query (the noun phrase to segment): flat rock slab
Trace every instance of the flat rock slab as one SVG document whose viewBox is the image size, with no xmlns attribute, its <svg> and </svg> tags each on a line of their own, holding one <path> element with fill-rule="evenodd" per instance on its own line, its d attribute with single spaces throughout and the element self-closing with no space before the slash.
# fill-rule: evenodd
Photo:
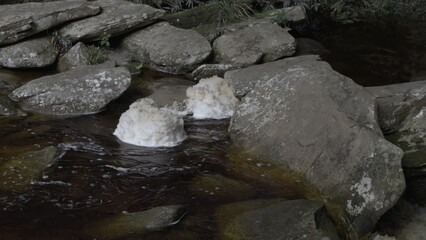
<svg viewBox="0 0 426 240">
<path fill-rule="evenodd" d="M 249 66 L 257 63 L 274 61 L 285 56 L 290 56 L 295 53 L 296 41 L 287 31 L 276 24 L 268 23 L 255 23 L 242 29 L 222 35 L 213 42 L 213 53 L 214 61 L 218 63 L 224 63 L 231 64 L 242 67 Z"/>
<path fill-rule="evenodd" d="M 25 41 L 12 45 L 0 48 L 0 66 L 11 68 L 28 68 L 45 67 L 53 64 L 56 60 L 59 51 L 54 45 L 52 41 L 51 37 L 43 37 L 41 38 L 33 39 Z"/>
<path fill-rule="evenodd" d="M 127 51 L 135 53 L 135 58 L 145 64 L 149 67 L 159 71 L 175 74 L 185 73 L 191 71 L 207 59 L 211 52 L 211 47 L 209 42 L 202 36 L 194 30 L 182 29 L 174 27 L 167 23 L 157 23 L 157 24 L 136 32 L 125 38 L 122 43 L 122 47 Z"/>
<path fill-rule="evenodd" d="M 128 1 L 120 0 L 104 0 L 93 2 L 93 4 L 101 8 L 102 12 L 98 15 L 78 21 L 73 22 L 60 29 L 60 34 L 74 42 L 77 41 L 92 41 L 101 40 L 103 36 L 109 35 L 113 37 L 142 27 L 150 24 L 165 13 L 165 11 L 142 4 L 135 4 Z"/>
<path fill-rule="evenodd" d="M 52 115 L 77 115 L 94 113 L 100 111 L 111 101 L 115 99 L 119 96 L 127 89 L 130 84 L 131 78 L 129 71 L 123 67 L 116 68 L 104 65 L 95 65 L 93 66 L 82 67 L 58 74 L 44 77 L 30 81 L 12 92 L 9 96 L 13 101 L 18 101 L 22 109 L 43 114 Z"/>
<path fill-rule="evenodd" d="M 62 153 L 62 150 L 56 147 L 50 146 L 38 151 L 27 152 L 20 155 L 11 159 L 5 163 L 0 167 L 0 179 L 2 183 L 0 185 L 0 189 L 6 191 L 21 192 L 25 190 L 31 182 L 37 180 L 45 169 L 46 169 L 56 162 L 60 157 Z"/>
<path fill-rule="evenodd" d="M 259 178 L 264 176 L 293 189 L 305 196 L 322 202 L 326 205 L 330 215 L 339 227 L 340 232 L 348 239 L 356 239 L 372 230 L 379 218 L 397 202 L 405 187 L 404 177 L 401 166 L 402 150 L 389 142 L 383 137 L 376 119 L 375 99 L 362 87 L 356 84 L 350 79 L 334 71 L 328 63 L 319 60 L 314 56 L 301 56 L 253 66 L 239 70 L 228 71 L 225 75 L 225 80 L 229 81 L 237 96 L 242 98 L 231 121 L 229 131 L 232 142 L 230 160 L 236 168 Z"/>
<path fill-rule="evenodd" d="M 162 206 L 140 212 L 128 213 L 123 213 L 114 215 L 88 225 L 85 231 L 87 234 L 97 239 L 116 239 L 125 237 L 129 235 L 144 234 L 164 229 L 178 223 L 185 213 L 184 207 L 180 205 L 171 205 L 169 206 Z"/>
<path fill-rule="evenodd" d="M 100 12 L 100 8 L 91 4 L 84 0 L 76 0 L 72 1 L 62 1 L 43 3 L 30 3 L 7 5 L 0 6 L 0 45 L 13 43 L 32 35 L 69 21 L 85 17 L 94 15 Z"/>
<path fill-rule="evenodd" d="M 302 239 L 321 240 L 323 239 L 336 240 L 340 239 L 333 224 L 327 215 L 324 205 L 318 202 L 307 200 L 293 200 L 291 201 L 285 201 L 254 209 L 238 212 L 226 220 L 222 218 L 224 222 L 219 223 L 219 235 L 221 240 L 293 240 Z M 230 207 L 221 207 L 215 215 L 227 215 L 222 212 L 226 210 Z M 236 203 L 229 204 L 229 206 L 236 205 Z M 243 209 L 242 207 L 237 205 L 237 208 Z"/>
</svg>

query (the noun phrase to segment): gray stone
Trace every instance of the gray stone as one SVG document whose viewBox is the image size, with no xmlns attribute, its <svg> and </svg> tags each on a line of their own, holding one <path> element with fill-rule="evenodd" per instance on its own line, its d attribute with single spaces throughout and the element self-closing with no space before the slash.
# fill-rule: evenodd
<svg viewBox="0 0 426 240">
<path fill-rule="evenodd" d="M 223 77 L 226 71 L 237 69 L 238 67 L 235 66 L 231 64 L 203 64 L 194 70 L 191 75 L 194 80 L 199 80 L 205 78 L 209 78 L 215 76 Z"/>
<path fill-rule="evenodd" d="M 50 37 L 44 37 L 20 42 L 16 44 L 0 48 L 0 66 L 11 68 L 26 68 L 45 67 L 53 64 L 56 60 L 59 51 L 54 45 Z"/>
<path fill-rule="evenodd" d="M 56 147 L 50 146 L 38 151 L 27 152 L 20 155 L 11 159 L 3 164 L 0 168 L 0 179 L 2 183 L 0 186 L 1 190 L 17 192 L 21 192 L 27 189 L 28 186 L 31 182 L 39 179 L 43 171 L 48 168 L 52 165 L 61 157 L 62 151 Z"/>
<path fill-rule="evenodd" d="M 145 64 L 149 67 L 161 71 L 176 74 L 185 73 L 191 71 L 203 62 L 210 55 L 211 47 L 208 41 L 194 30 L 180 29 L 165 23 L 159 23 L 145 29 L 135 32 L 124 39 L 121 46 L 127 51 L 135 53 L 135 58 Z"/>
<path fill-rule="evenodd" d="M 74 46 L 65 54 L 64 55 L 59 57 L 57 65 L 57 70 L 60 72 L 64 72 L 80 66 L 90 65 L 88 49 L 86 45 L 84 43 L 80 42 Z"/>
<path fill-rule="evenodd" d="M 339 239 L 333 224 L 327 215 L 324 205 L 316 201 L 304 200 L 293 200 L 278 203 L 248 211 L 242 211 L 227 219 L 223 220 L 225 223 L 219 223 L 219 239 L 224 240 L 292 240 L 301 239 L 322 240 L 324 239 L 335 240 Z M 223 207 L 218 210 L 216 215 L 225 214 L 229 215 L 229 213 L 223 213 L 224 209 Z"/>
<path fill-rule="evenodd" d="M 153 23 L 158 17 L 163 15 L 165 11 L 161 10 L 142 4 L 135 4 L 128 1 L 120 0 L 103 0 L 92 3 L 102 8 L 101 14 L 88 18 L 73 22 L 60 29 L 60 34 L 65 37 L 73 41 L 92 41 L 101 40 L 103 36 L 110 35 L 113 37 L 123 34 Z"/>
<path fill-rule="evenodd" d="M 255 196 L 256 192 L 251 186 L 243 182 L 234 180 L 220 175 L 204 174 L 196 177 L 192 179 L 190 184 L 189 189 L 193 194 L 201 198 L 221 200 L 235 201 L 239 201 L 249 199 Z"/>
<path fill-rule="evenodd" d="M 30 81 L 12 92 L 9 96 L 13 101 L 18 101 L 23 110 L 41 113 L 51 115 L 75 115 L 88 114 L 100 111 L 111 101 L 117 98 L 129 87 L 131 79 L 129 71 L 125 67 L 114 68 L 107 65 L 94 65 L 74 69 L 66 72 L 44 77 Z"/>
<path fill-rule="evenodd" d="M 177 78 L 164 78 L 157 80 L 143 83 L 139 86 L 139 90 L 144 93 L 144 96 L 148 97 L 154 100 L 155 104 L 160 107 L 178 105 L 177 108 L 180 105 L 183 105 L 184 100 L 187 98 L 186 94 L 186 90 L 194 85 L 194 82 Z M 173 103 L 176 102 L 176 104 Z"/>
<path fill-rule="evenodd" d="M 296 41 L 297 42 L 296 47 L 296 56 L 307 55 L 313 55 L 311 54 L 318 55 L 326 55 L 330 54 L 330 51 L 325 48 L 321 43 L 311 39 L 305 38 L 297 38 Z"/>
<path fill-rule="evenodd" d="M 426 103 L 426 81 L 419 81 L 407 83 L 397 84 L 366 88 L 377 100 L 379 124 L 385 134 L 388 134 L 399 130 L 403 122 L 410 114 L 416 114 Z"/>
<path fill-rule="evenodd" d="M 404 150 L 404 156 L 402 161 L 402 165 L 407 168 L 414 168 L 426 166 L 426 81 L 414 82 L 366 88 L 376 97 L 379 115 L 379 122 L 384 132 L 387 133 L 387 139 Z"/>
<path fill-rule="evenodd" d="M 227 63 L 242 67 L 251 65 L 262 62 L 270 62 L 286 56 L 290 56 L 295 53 L 296 41 L 286 30 L 275 24 L 269 23 L 260 23 L 258 24 L 254 24 L 237 31 L 225 34 L 216 39 L 213 44 L 213 51 L 214 61 L 218 63 Z"/>
<path fill-rule="evenodd" d="M 315 56 L 301 56 L 227 72 L 225 76 L 235 91 L 236 95 L 242 98 L 231 121 L 230 136 L 233 143 L 230 150 L 230 161 L 234 166 L 255 176 L 270 178 L 276 182 L 284 183 L 306 197 L 324 203 L 343 236 L 347 239 L 356 239 L 372 230 L 380 216 L 394 205 L 404 190 L 405 184 L 401 166 L 402 150 L 384 139 L 376 120 L 375 99 L 362 87 L 356 84 L 350 79 L 336 72 L 325 62 L 317 61 Z"/>
<path fill-rule="evenodd" d="M 140 212 L 128 213 L 122 213 L 114 215 L 90 224 L 86 227 L 85 232 L 94 238 L 99 239 L 113 239 L 125 237 L 134 234 L 144 234 L 156 231 L 159 231 L 163 229 L 174 225 L 178 223 L 185 213 L 183 206 L 179 205 L 171 205 L 169 206 L 162 206 Z"/>
<path fill-rule="evenodd" d="M 76 0 L 72 1 L 64 1 L 44 3 L 30 3 L 10 5 L 4 5 L 0 7 L 0 45 L 5 44 L 10 44 L 32 35 L 69 21 L 85 17 L 94 15 L 100 12 L 100 8 L 92 5 L 84 0 Z"/>
</svg>

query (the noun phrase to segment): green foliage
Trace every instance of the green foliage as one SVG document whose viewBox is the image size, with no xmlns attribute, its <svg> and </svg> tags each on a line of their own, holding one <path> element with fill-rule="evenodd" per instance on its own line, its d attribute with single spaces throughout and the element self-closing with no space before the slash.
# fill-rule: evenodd
<svg viewBox="0 0 426 240">
<path fill-rule="evenodd" d="M 217 0 L 218 3 L 221 9 L 219 13 L 218 14 L 218 21 L 221 23 L 228 23 L 237 22 L 252 15 L 255 11 L 252 7 L 249 1 L 237 0 Z"/>
<path fill-rule="evenodd" d="M 110 46 L 110 44 L 109 40 L 111 36 L 110 34 L 105 34 L 107 35 L 102 36 L 101 40 L 99 41 L 98 46 L 93 45 L 89 45 L 88 48 L 88 57 L 89 63 L 90 65 L 94 65 L 102 63 L 106 61 L 107 57 L 106 48 Z"/>
<path fill-rule="evenodd" d="M 192 8 L 201 5 L 206 2 L 209 2 L 206 0 L 127 0 L 136 3 L 143 4 L 147 4 L 167 11 L 171 13 L 177 12 L 186 9 Z"/>
<path fill-rule="evenodd" d="M 90 45 L 87 47 L 88 51 L 88 60 L 90 65 L 94 65 L 102 63 L 106 61 L 107 59 L 106 52 L 104 48 L 98 46 Z"/>
<path fill-rule="evenodd" d="M 52 35 L 52 42 L 54 46 L 58 49 L 59 49 L 60 53 L 64 53 L 69 51 L 68 50 L 72 47 L 72 41 L 69 39 L 61 35 L 58 31 L 54 31 L 51 35 Z"/>
</svg>

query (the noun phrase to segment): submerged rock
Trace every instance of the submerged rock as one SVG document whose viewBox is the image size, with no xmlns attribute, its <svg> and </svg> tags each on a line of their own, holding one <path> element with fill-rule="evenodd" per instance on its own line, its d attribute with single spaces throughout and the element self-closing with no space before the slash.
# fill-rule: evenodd
<svg viewBox="0 0 426 240">
<path fill-rule="evenodd" d="M 191 180 L 189 190 L 198 197 L 210 199 L 231 200 L 235 201 L 248 199 L 254 197 L 256 191 L 249 185 L 243 182 L 238 181 L 225 177 L 221 175 L 215 175 L 207 174 L 198 176 Z"/>
<path fill-rule="evenodd" d="M 194 70 L 191 75 L 194 80 L 199 80 L 205 78 L 210 78 L 214 76 L 223 77 L 226 71 L 237 69 L 237 68 L 239 68 L 231 64 L 203 64 Z"/>
<path fill-rule="evenodd" d="M 307 198 L 320 201 L 326 205 L 330 215 L 337 224 L 341 233 L 348 239 L 356 239 L 372 230 L 380 216 L 394 205 L 404 190 L 405 184 L 400 162 L 403 154 L 399 148 L 384 139 L 376 120 L 375 103 L 374 98 L 362 87 L 356 84 L 350 79 L 334 71 L 327 62 L 317 61 L 317 56 L 301 56 L 227 72 L 224 77 L 230 82 L 236 96 L 243 97 L 231 121 L 230 134 L 232 142 L 230 159 L 234 166 L 256 176 L 261 175 L 295 189 Z"/>
<path fill-rule="evenodd" d="M 194 30 L 179 29 L 166 23 L 159 23 L 134 33 L 126 37 L 122 42 L 122 47 L 128 51 L 135 53 L 135 58 L 145 64 L 149 67 L 159 71 L 176 74 L 185 73 L 191 71 L 203 62 L 210 55 L 211 47 L 208 41 Z"/>
<path fill-rule="evenodd" d="M 114 133 L 121 141 L 139 146 L 154 147 L 162 147 L 160 146 L 171 147 L 176 146 L 186 139 L 186 134 L 184 130 L 184 123 L 182 118 L 176 113 L 168 109 L 155 107 L 152 99 L 140 99 L 129 106 L 129 109 L 121 115 L 118 125 Z"/>
<path fill-rule="evenodd" d="M 228 84 L 224 79 L 215 76 L 215 77 L 205 79 L 201 79 L 199 83 L 192 87 L 187 89 L 187 110 L 193 113 L 193 117 L 196 119 L 220 119 L 227 118 L 231 117 L 234 113 L 234 109 L 238 101 L 233 94 L 231 89 Z"/>
<path fill-rule="evenodd" d="M 59 52 L 53 43 L 51 37 L 42 37 L 21 42 L 13 45 L 0 48 L 0 66 L 11 68 L 27 68 L 44 67 L 48 66 L 52 64 L 56 61 L 57 56 Z"/>
<path fill-rule="evenodd" d="M 251 201 L 240 203 L 234 203 L 220 207 L 216 212 L 216 216 L 219 216 L 219 239 L 224 240 L 254 240 L 262 239 L 267 240 L 302 239 L 323 239 L 336 240 L 340 239 L 337 235 L 336 230 L 328 216 L 324 206 L 318 202 L 307 200 L 293 200 L 269 204 L 269 206 L 258 206 L 253 209 L 241 207 L 256 202 Z"/>
<path fill-rule="evenodd" d="M 13 43 L 27 37 L 43 31 L 71 20 L 75 20 L 81 18 L 94 15 L 100 12 L 100 8 L 91 4 L 84 0 L 75 0 L 73 1 L 64 1 L 35 3 L 28 3 L 9 5 L 4 5 L 0 7 L 0 45 Z"/>
<path fill-rule="evenodd" d="M 90 65 L 88 49 L 86 45 L 84 43 L 80 42 L 74 46 L 65 54 L 62 56 L 60 56 L 57 65 L 57 70 L 60 72 L 64 72 L 80 66 L 83 66 Z"/>
<path fill-rule="evenodd" d="M 18 101 L 22 109 L 26 111 L 30 111 L 50 115 L 75 115 L 90 114 L 102 110 L 108 103 L 121 95 L 128 87 L 131 81 L 130 74 L 127 69 L 123 67 L 116 68 L 106 65 L 96 65 L 77 68 L 66 72 L 44 77 L 30 81 L 12 92 L 9 96 L 13 101 Z"/>
<path fill-rule="evenodd" d="M 17 116 L 15 115 L 21 116 L 26 114 L 22 111 L 16 108 L 14 102 L 13 102 L 6 96 L 0 96 L 0 117 L 1 115 L 6 116 Z"/>
<path fill-rule="evenodd" d="M 24 191 L 32 181 L 38 180 L 43 171 L 48 168 L 58 160 L 62 154 L 62 150 L 56 147 L 50 146 L 38 151 L 24 153 L 4 163 L 0 168 L 0 180 L 3 184 L 0 184 L 0 189 L 5 191 L 9 191 L 20 192 Z"/>
<path fill-rule="evenodd" d="M 101 14 L 73 22 L 61 28 L 59 32 L 64 37 L 74 41 L 92 41 L 101 40 L 104 36 L 109 35 L 112 37 L 134 30 L 153 23 L 157 18 L 165 13 L 165 10 L 156 9 L 147 5 L 141 4 L 137 4 L 122 0 L 103 0 L 94 2 L 93 5 L 103 8 Z"/>
<path fill-rule="evenodd" d="M 221 36 L 214 41 L 213 46 L 214 61 L 220 63 L 225 63 L 243 67 L 252 65 L 261 62 L 270 62 L 286 56 L 290 56 L 295 53 L 296 41 L 286 30 L 275 24 L 269 23 L 259 23 L 250 25 L 240 30 L 233 32 L 227 33 Z"/>
<path fill-rule="evenodd" d="M 88 225 L 86 228 L 85 232 L 92 237 L 98 239 L 111 239 L 122 238 L 131 235 L 140 235 L 156 231 L 159 231 L 178 223 L 185 213 L 184 207 L 180 205 L 172 205 L 168 206 L 162 206 L 150 209 L 142 212 L 126 213 L 117 214 L 98 221 Z"/>
<path fill-rule="evenodd" d="M 177 111 L 185 109 L 184 102 L 186 98 L 186 92 L 188 88 L 193 86 L 194 82 L 187 80 L 176 78 L 162 78 L 154 81 L 141 84 L 140 90 L 147 93 L 146 95 L 151 99 L 160 107 L 170 107 Z"/>
</svg>

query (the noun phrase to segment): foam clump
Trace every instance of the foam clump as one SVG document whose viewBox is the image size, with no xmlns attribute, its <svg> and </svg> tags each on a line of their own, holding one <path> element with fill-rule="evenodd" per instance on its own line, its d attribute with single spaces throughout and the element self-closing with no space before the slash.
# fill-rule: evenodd
<svg viewBox="0 0 426 240">
<path fill-rule="evenodd" d="M 116 136 L 122 141 L 134 145 L 150 147 L 171 147 L 179 144 L 186 139 L 186 134 L 184 130 L 184 123 L 182 117 L 172 111 L 165 108 L 159 108 L 154 105 L 154 100 L 147 98 L 140 99 L 130 105 L 129 109 L 121 115 L 120 119 L 114 134 Z"/>
<path fill-rule="evenodd" d="M 228 118 L 232 116 L 234 112 L 234 108 L 238 100 L 233 94 L 232 90 L 224 79 L 216 76 L 210 78 L 202 79 L 195 86 L 188 88 L 186 92 L 187 98 L 187 110 L 193 113 L 193 117 L 196 119 L 219 119 Z"/>
</svg>

